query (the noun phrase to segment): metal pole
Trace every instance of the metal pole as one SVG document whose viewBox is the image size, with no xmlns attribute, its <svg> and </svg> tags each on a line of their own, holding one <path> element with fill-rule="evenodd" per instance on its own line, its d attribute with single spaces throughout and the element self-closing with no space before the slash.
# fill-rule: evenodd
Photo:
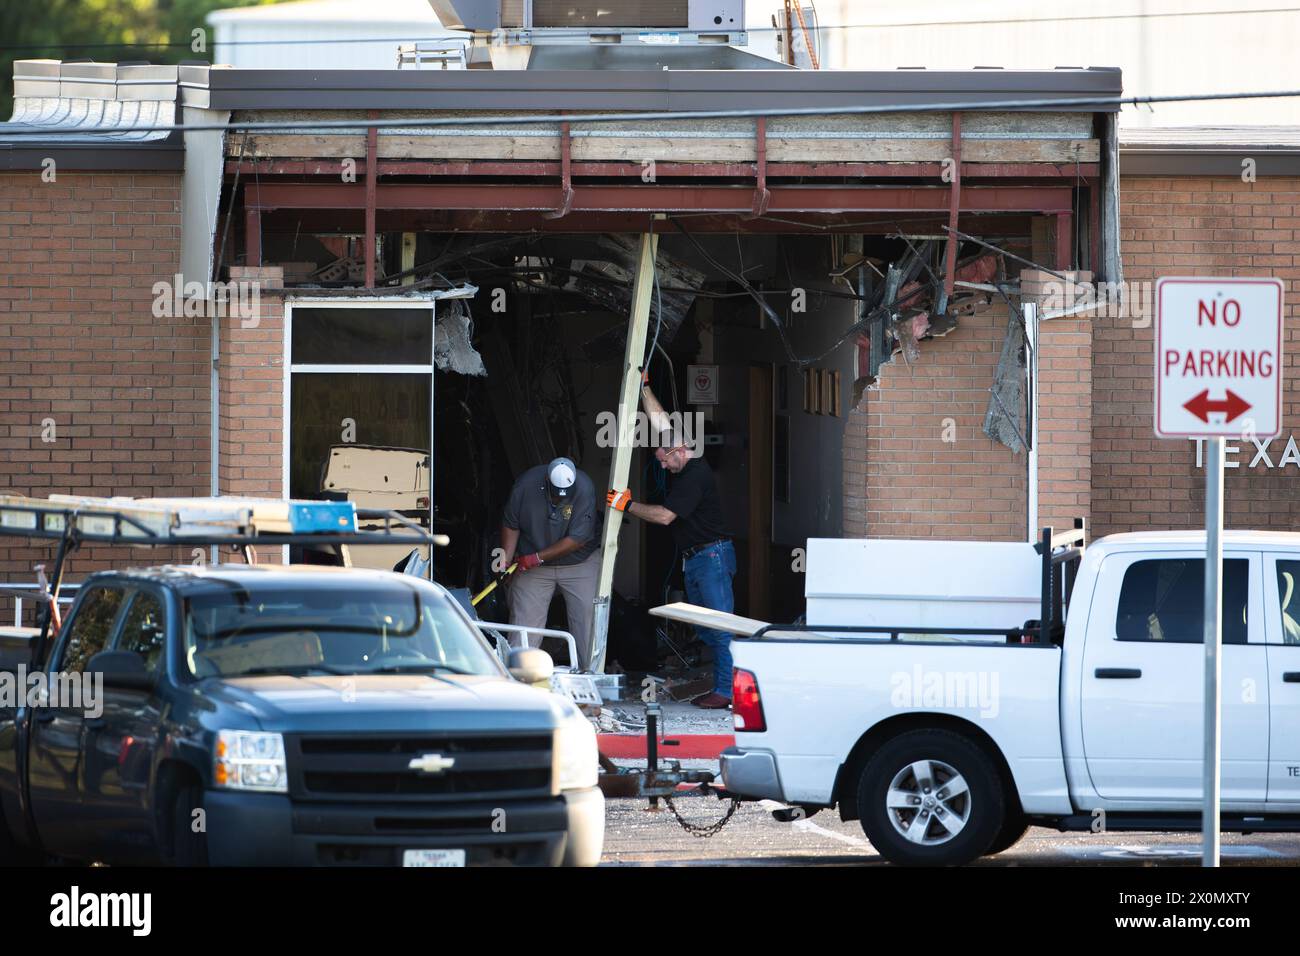
<svg viewBox="0 0 1300 956">
<path fill-rule="evenodd" d="M 1221 578 L 1222 556 L 1224 438 L 1214 437 L 1207 440 L 1206 501 L 1206 556 L 1204 582 L 1204 697 L 1203 816 L 1202 825 L 1203 867 L 1220 867 L 1220 802 L 1221 658 L 1222 642 L 1221 623 L 1222 595 Z"/>
<path fill-rule="evenodd" d="M 1028 349 L 1026 368 L 1028 382 L 1029 434 L 1029 447 L 1027 451 L 1027 538 L 1030 543 L 1036 542 L 1038 531 L 1039 493 L 1038 430 L 1039 408 L 1039 316 L 1036 303 L 1029 302 L 1024 304 L 1022 309 Z"/>
</svg>

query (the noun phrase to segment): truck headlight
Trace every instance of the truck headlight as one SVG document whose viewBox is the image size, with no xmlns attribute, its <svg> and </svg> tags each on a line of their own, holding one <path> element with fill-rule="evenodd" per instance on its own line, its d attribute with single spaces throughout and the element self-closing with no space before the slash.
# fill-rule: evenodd
<svg viewBox="0 0 1300 956">
<path fill-rule="evenodd" d="M 558 791 L 594 787 L 598 784 L 599 764 L 596 733 L 591 724 L 584 718 L 564 722 L 554 734 L 554 777 Z"/>
<path fill-rule="evenodd" d="M 216 786 L 230 789 L 285 793 L 289 790 L 283 736 L 278 733 L 222 730 L 218 732 L 214 762 L 214 781 Z"/>
</svg>

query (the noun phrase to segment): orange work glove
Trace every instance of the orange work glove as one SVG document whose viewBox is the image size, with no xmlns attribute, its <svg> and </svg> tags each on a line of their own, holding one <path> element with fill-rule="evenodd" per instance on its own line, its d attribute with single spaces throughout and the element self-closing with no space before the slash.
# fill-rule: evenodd
<svg viewBox="0 0 1300 956">
<path fill-rule="evenodd" d="M 631 497 L 630 490 L 626 489 L 619 491 L 610 489 L 607 494 L 607 503 L 609 507 L 621 512 L 625 511 L 628 506 L 631 502 Z"/>
<path fill-rule="evenodd" d="M 544 563 L 540 557 L 540 553 L 535 553 L 522 556 L 518 561 L 518 570 L 524 572 L 528 571 Z"/>
</svg>

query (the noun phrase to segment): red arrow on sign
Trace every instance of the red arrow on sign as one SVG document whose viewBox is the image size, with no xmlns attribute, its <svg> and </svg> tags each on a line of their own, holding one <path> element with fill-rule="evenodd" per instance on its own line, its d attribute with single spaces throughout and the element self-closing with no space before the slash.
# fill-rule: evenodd
<svg viewBox="0 0 1300 956">
<path fill-rule="evenodd" d="M 1225 424 L 1229 423 L 1252 407 L 1249 403 L 1228 389 L 1224 401 L 1213 401 L 1209 399 L 1209 390 L 1205 389 L 1182 406 L 1202 421 L 1208 423 L 1208 414 L 1214 412 L 1226 412 Z"/>
</svg>

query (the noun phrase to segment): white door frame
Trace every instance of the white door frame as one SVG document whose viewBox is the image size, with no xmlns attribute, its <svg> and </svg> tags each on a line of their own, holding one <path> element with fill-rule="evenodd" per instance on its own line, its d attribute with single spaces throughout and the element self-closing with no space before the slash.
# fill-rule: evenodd
<svg viewBox="0 0 1300 956">
<path fill-rule="evenodd" d="M 448 295 L 435 293 L 419 296 L 385 297 L 354 297 L 304 296 L 285 299 L 284 318 L 282 396 L 282 495 L 287 498 L 290 491 L 291 382 L 293 374 L 428 374 L 430 379 L 429 421 L 429 523 L 430 534 L 434 527 L 434 495 L 433 466 L 436 403 L 434 383 L 436 336 L 436 302 Z M 427 364 L 388 365 L 347 363 L 331 364 L 292 364 L 291 352 L 293 315 L 295 308 L 309 310 L 314 308 L 383 310 L 390 309 L 419 309 L 428 307 L 431 327 L 430 350 Z M 288 563 L 288 546 L 285 546 L 282 561 Z M 431 575 L 433 563 L 430 558 L 429 566 Z"/>
</svg>

